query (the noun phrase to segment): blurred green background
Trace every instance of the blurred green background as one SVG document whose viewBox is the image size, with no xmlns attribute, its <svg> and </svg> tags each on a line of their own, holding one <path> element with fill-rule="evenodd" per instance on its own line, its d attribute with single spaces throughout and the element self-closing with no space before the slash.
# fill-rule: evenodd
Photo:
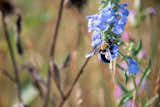
<svg viewBox="0 0 160 107">
<path fill-rule="evenodd" d="M 24 48 L 24 56 L 17 56 L 17 60 L 20 65 L 28 61 L 32 63 L 37 68 L 40 75 L 46 80 L 47 70 L 47 64 L 50 44 L 55 26 L 56 19 L 57 15 L 58 7 L 60 0 L 14 0 L 14 3 L 18 9 L 20 9 L 22 16 L 22 31 L 21 35 Z M 59 67 L 63 64 L 65 58 L 69 53 L 72 57 L 69 66 L 61 71 L 62 79 L 62 86 L 65 93 L 69 88 L 78 70 L 82 64 L 85 58 L 85 54 L 91 49 L 91 34 L 87 32 L 87 23 L 86 16 L 91 14 L 95 14 L 98 10 L 98 0 L 88 0 L 88 2 L 85 6 L 82 12 L 77 17 L 77 13 L 74 12 L 73 8 L 68 8 L 64 7 L 64 10 L 58 36 L 56 47 L 55 61 Z M 159 55 L 160 51 L 160 19 L 159 21 L 160 13 L 160 0 L 121 0 L 121 2 L 128 2 L 129 6 L 128 9 L 131 11 L 135 11 L 140 16 L 130 18 L 125 29 L 126 33 L 127 31 L 136 43 L 138 39 L 142 39 L 143 43 L 143 50 L 145 50 L 148 56 L 151 56 L 152 62 L 151 73 L 149 77 L 151 78 L 147 80 L 148 85 L 147 87 L 145 99 L 148 99 L 155 94 L 155 91 L 157 75 L 160 70 L 160 59 Z M 94 56 L 86 67 L 85 72 L 80 79 L 66 105 L 66 107 L 117 107 L 117 99 L 113 95 L 114 86 L 115 84 L 112 80 L 112 74 L 109 70 L 107 65 L 99 63 L 96 56 Z M 42 103 L 39 97 L 37 96 L 38 94 L 37 90 L 32 86 L 31 78 L 29 74 L 26 70 L 22 70 L 20 73 L 23 97 L 28 104 L 32 107 L 39 107 Z M 16 89 L 14 83 L 7 79 L 4 75 L 0 74 L 0 107 L 10 107 L 14 105 L 17 100 L 16 93 Z M 0 30 L 0 68 L 8 71 L 14 77 L 13 71 L 12 64 L 10 60 L 8 49 L 1 29 Z M 60 97 L 55 86 L 54 81 L 52 81 L 52 95 L 56 104 L 60 101 Z M 9 17 L 9 26 L 10 36 L 14 37 L 13 32 L 13 28 L 15 20 L 14 16 Z M 155 9 L 156 12 L 154 16 L 146 10 L 151 7 Z M 136 2 L 138 2 L 141 1 L 141 11 L 136 6 Z M 145 62 L 141 67 L 143 68 L 145 66 Z M 2 29 L 2 24 L 0 24 L 0 28 Z M 142 14 L 145 17 L 141 17 Z"/>
</svg>

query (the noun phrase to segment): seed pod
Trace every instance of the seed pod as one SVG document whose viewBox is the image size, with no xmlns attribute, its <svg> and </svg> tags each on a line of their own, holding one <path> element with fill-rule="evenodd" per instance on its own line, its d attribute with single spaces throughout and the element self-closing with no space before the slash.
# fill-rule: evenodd
<svg viewBox="0 0 160 107">
<path fill-rule="evenodd" d="M 10 0 L 0 0 L 0 9 L 3 14 L 8 15 L 14 13 L 15 9 L 14 5 L 13 4 Z"/>
<path fill-rule="evenodd" d="M 20 38 L 21 34 L 20 36 L 21 30 L 21 24 L 22 18 L 20 14 L 17 14 L 17 18 L 15 30 L 16 46 L 17 50 L 17 51 L 19 55 L 23 55 L 24 51 L 23 48 L 21 41 L 21 36 Z"/>
<path fill-rule="evenodd" d="M 65 59 L 61 68 L 65 68 L 68 67 L 69 63 L 70 64 L 71 59 L 71 55 L 69 54 L 68 54 Z"/>
<path fill-rule="evenodd" d="M 76 7 L 80 12 L 86 4 L 87 2 L 87 0 L 65 0 L 65 6 L 69 8 L 72 7 Z"/>
<path fill-rule="evenodd" d="M 50 72 L 53 79 L 54 79 L 57 86 L 57 88 L 59 88 L 60 90 L 61 85 L 60 87 L 61 81 L 61 79 L 59 69 L 57 65 L 52 61 L 50 61 L 50 63 L 49 72 Z"/>
</svg>

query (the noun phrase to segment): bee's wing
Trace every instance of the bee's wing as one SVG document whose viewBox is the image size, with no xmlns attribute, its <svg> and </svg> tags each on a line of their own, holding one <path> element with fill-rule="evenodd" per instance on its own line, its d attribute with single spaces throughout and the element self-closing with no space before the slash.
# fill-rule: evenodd
<svg viewBox="0 0 160 107">
<path fill-rule="evenodd" d="M 106 49 L 105 58 L 109 60 L 112 60 L 112 57 L 109 49 Z"/>
<path fill-rule="evenodd" d="M 97 47 L 96 49 L 94 49 L 88 52 L 85 56 L 87 58 L 91 57 L 96 54 L 98 54 L 99 50 Z"/>
</svg>

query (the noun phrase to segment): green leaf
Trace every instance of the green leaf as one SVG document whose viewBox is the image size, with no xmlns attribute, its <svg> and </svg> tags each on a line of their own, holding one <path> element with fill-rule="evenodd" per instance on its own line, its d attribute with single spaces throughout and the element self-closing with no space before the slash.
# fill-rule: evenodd
<svg viewBox="0 0 160 107">
<path fill-rule="evenodd" d="M 121 57 L 121 61 L 126 60 L 124 59 L 128 58 L 128 56 L 123 54 L 122 52 L 118 51 L 118 53 Z"/>
<path fill-rule="evenodd" d="M 128 93 L 129 92 L 125 86 L 121 83 L 118 81 L 118 85 L 124 93 Z"/>
<path fill-rule="evenodd" d="M 149 58 L 148 63 L 146 67 L 140 80 L 139 86 L 140 88 L 143 82 L 148 76 L 151 71 L 150 72 L 151 62 L 151 58 Z"/>
<path fill-rule="evenodd" d="M 126 71 L 125 74 L 125 82 L 127 85 L 129 78 L 129 77 Z"/>
<path fill-rule="evenodd" d="M 103 35 L 101 39 L 105 41 L 108 40 L 107 36 L 105 35 Z"/>
<path fill-rule="evenodd" d="M 132 40 L 129 44 L 128 50 L 132 52 L 133 54 L 135 50 L 135 45 L 133 41 Z"/>
<path fill-rule="evenodd" d="M 121 65 L 117 63 L 116 66 L 116 67 L 125 72 L 125 70 L 122 66 L 121 68 Z"/>
<path fill-rule="evenodd" d="M 113 2 L 117 4 L 118 2 L 119 4 L 119 0 L 113 0 Z"/>
<path fill-rule="evenodd" d="M 119 105 L 120 107 L 128 100 L 132 98 L 132 92 L 127 92 L 129 93 L 125 93 L 121 99 L 119 103 Z"/>
<path fill-rule="evenodd" d="M 139 40 L 138 43 L 138 45 L 136 49 L 135 48 L 133 54 L 136 56 L 140 51 L 142 48 L 142 40 Z"/>
<path fill-rule="evenodd" d="M 9 35 L 9 39 L 12 45 L 12 48 L 15 49 L 15 38 L 14 33 L 10 28 L 8 31 Z"/>
</svg>

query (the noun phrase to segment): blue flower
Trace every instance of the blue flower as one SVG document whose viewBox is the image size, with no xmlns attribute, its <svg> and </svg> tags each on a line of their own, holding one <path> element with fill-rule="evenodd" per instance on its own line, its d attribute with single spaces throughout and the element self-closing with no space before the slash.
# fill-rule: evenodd
<svg viewBox="0 0 160 107">
<path fill-rule="evenodd" d="M 127 17 L 125 16 L 123 17 L 117 22 L 118 24 L 119 25 L 123 25 L 124 27 L 127 21 Z"/>
<path fill-rule="evenodd" d="M 109 44 L 109 48 L 108 48 L 105 53 L 105 49 L 103 53 L 100 53 L 99 51 L 98 58 L 99 60 L 104 63 L 110 62 L 110 61 L 118 56 L 118 50 L 119 50 L 117 45 L 116 44 L 112 42 L 110 44 L 109 40 L 106 40 L 110 37 L 107 36 L 115 36 L 113 35 L 106 35 L 111 33 L 113 33 L 117 35 L 118 36 L 124 31 L 124 27 L 127 21 L 127 17 L 129 13 L 127 9 L 125 8 L 129 5 L 127 4 L 121 4 L 117 5 L 116 10 L 113 6 L 111 2 L 108 2 L 108 4 L 105 8 L 101 9 L 99 13 L 93 15 L 87 16 L 88 22 L 88 30 L 89 32 L 93 31 L 92 38 L 92 48 L 96 48 L 96 47 L 101 45 L 103 42 L 107 42 Z M 100 3 L 105 3 L 105 0 L 99 0 Z M 131 71 L 132 68 L 127 69 L 130 71 Z M 105 38 L 106 36 L 106 39 L 102 39 Z M 109 49 L 109 53 L 108 51 Z"/>
<path fill-rule="evenodd" d="M 119 50 L 117 45 L 115 44 L 111 44 L 109 48 L 112 58 L 113 59 L 117 57 L 118 55 L 118 50 Z"/>
<path fill-rule="evenodd" d="M 121 17 L 126 16 L 130 15 L 129 14 L 129 11 L 126 9 L 124 8 L 129 5 L 127 4 L 120 4 L 119 7 L 118 12 Z"/>
<path fill-rule="evenodd" d="M 116 18 L 114 10 L 111 8 L 112 9 L 105 8 L 101 10 L 98 18 L 100 18 L 98 19 L 105 23 L 110 24 L 116 21 Z"/>
<path fill-rule="evenodd" d="M 87 16 L 88 22 L 88 32 L 90 32 L 95 29 L 95 22 L 97 21 L 98 15 L 96 14 L 94 15 Z"/>
<path fill-rule="evenodd" d="M 128 66 L 128 73 L 131 74 L 137 74 L 139 70 L 139 67 L 135 60 L 134 60 L 130 57 L 127 58 Z"/>
<path fill-rule="evenodd" d="M 99 31 L 95 30 L 92 34 L 92 41 L 96 40 L 97 39 L 101 39 L 101 33 Z"/>
<path fill-rule="evenodd" d="M 119 7 L 122 8 L 127 7 L 129 5 L 126 3 L 122 4 L 119 4 Z"/>
<path fill-rule="evenodd" d="M 124 29 L 124 27 L 127 21 L 127 17 L 129 13 L 127 9 L 124 8 L 129 5 L 127 4 L 120 4 L 118 7 L 118 11 L 114 10 L 110 1 L 107 6 L 101 10 L 100 10 L 99 14 L 92 15 L 87 17 L 88 21 L 88 31 L 91 32 L 92 30 L 96 30 L 107 31 L 112 25 L 111 31 L 116 34 L 118 35 L 122 33 Z M 101 1 L 102 3 L 102 0 Z"/>
<path fill-rule="evenodd" d="M 107 6 L 100 11 L 98 19 L 102 21 L 103 23 L 110 24 L 115 22 L 116 20 L 115 12 L 113 8 L 112 7 L 111 3 L 109 2 Z"/>
<path fill-rule="evenodd" d="M 99 30 L 104 31 L 108 30 L 109 26 L 109 25 L 105 23 L 100 20 L 97 20 L 95 21 L 94 30 Z"/>
<path fill-rule="evenodd" d="M 112 32 L 118 35 L 122 33 L 124 31 L 124 27 L 127 21 L 127 17 L 125 16 L 122 17 L 114 24 L 112 28 Z"/>
<path fill-rule="evenodd" d="M 95 48 L 101 44 L 102 42 L 102 40 L 101 39 L 97 39 L 93 41 L 92 42 L 92 47 Z"/>
<path fill-rule="evenodd" d="M 116 24 L 118 23 L 114 24 L 114 26 L 112 28 L 112 32 L 118 35 L 122 33 L 124 29 L 124 25 L 120 24 Z"/>
<path fill-rule="evenodd" d="M 95 48 L 102 43 L 101 37 L 101 33 L 97 30 L 95 30 L 92 34 L 92 47 Z"/>
</svg>

